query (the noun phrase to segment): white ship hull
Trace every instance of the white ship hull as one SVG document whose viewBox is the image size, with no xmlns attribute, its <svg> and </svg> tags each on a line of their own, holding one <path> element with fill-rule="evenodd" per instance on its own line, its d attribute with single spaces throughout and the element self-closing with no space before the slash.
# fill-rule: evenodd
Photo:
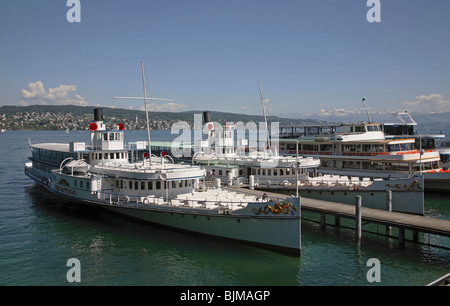
<svg viewBox="0 0 450 306">
<path fill-rule="evenodd" d="M 450 170 L 440 170 L 442 171 L 430 172 L 421 172 L 424 177 L 424 187 L 426 191 L 450 192 Z M 410 175 L 409 173 L 392 171 L 390 172 L 386 171 L 382 172 L 378 171 L 372 171 L 342 170 L 334 170 L 322 169 L 317 172 L 324 174 L 344 175 L 348 176 L 367 177 L 371 177 L 387 179 L 392 178 L 407 179 Z"/>
<path fill-rule="evenodd" d="M 49 192 L 77 203 L 99 207 L 113 212 L 144 221 L 169 227 L 180 230 L 244 242 L 289 254 L 299 256 L 301 251 L 300 200 L 296 198 L 292 198 L 278 202 L 278 204 L 285 204 L 290 203 L 290 207 L 282 211 L 273 211 L 277 203 L 272 201 L 248 203 L 239 210 L 240 202 L 227 203 L 226 207 L 211 209 L 199 205 L 197 209 L 167 204 L 152 204 L 140 197 L 125 200 L 125 197 L 116 198 L 100 193 L 93 193 L 89 190 L 83 191 L 69 187 L 71 184 L 69 176 L 62 175 L 53 181 L 40 178 L 39 173 L 35 173 L 28 162 L 25 167 L 25 173 L 37 183 L 46 188 Z M 62 176 L 70 184 L 62 186 L 58 182 Z"/>
<path fill-rule="evenodd" d="M 444 173 L 444 171 L 438 172 L 430 172 L 424 173 L 425 181 L 425 185 L 427 190 L 439 191 L 448 192 L 450 191 L 450 171 L 446 170 Z"/>
<path fill-rule="evenodd" d="M 279 219 L 268 217 L 231 215 L 215 215 L 196 213 L 189 213 L 177 211 L 167 211 L 148 209 L 128 209 L 125 207 L 105 207 L 108 209 L 131 217 L 181 230 L 245 242 L 278 250 L 296 255 L 300 255 L 300 230 L 299 217 L 284 217 L 281 223 Z"/>
<path fill-rule="evenodd" d="M 347 176 L 322 176 L 300 181 L 298 188 L 300 196 L 305 197 L 353 205 L 355 204 L 355 195 L 361 195 L 363 200 L 363 206 L 365 207 L 384 210 L 388 210 L 387 191 L 391 190 L 391 210 L 393 211 L 423 215 L 424 213 L 424 190 L 421 176 L 405 179 L 384 180 L 380 179 L 362 181 L 355 177 L 349 181 Z M 273 180 L 270 186 L 262 181 L 260 185 L 254 188 L 258 188 L 268 190 L 289 191 L 291 193 L 297 189 L 295 181 L 280 181 L 278 185 Z"/>
<path fill-rule="evenodd" d="M 417 138 L 412 135 L 402 135 L 402 137 L 385 137 L 379 124 L 369 123 L 360 123 L 356 124 L 342 125 L 336 129 L 336 133 L 330 136 L 305 136 L 300 139 L 285 139 L 279 140 L 280 146 L 280 153 L 292 155 L 299 154 L 307 156 L 317 156 L 322 161 L 318 173 L 364 177 L 383 178 L 408 178 L 413 174 L 422 173 L 425 178 L 424 188 L 430 190 L 449 191 L 450 183 L 447 174 L 441 165 L 439 152 L 430 145 L 422 146 L 417 144 Z"/>
<path fill-rule="evenodd" d="M 355 205 L 355 197 L 359 194 L 362 198 L 362 205 L 365 207 L 383 210 L 387 210 L 386 193 L 385 191 L 337 191 L 327 190 L 323 191 L 319 190 L 301 190 L 299 192 L 300 196 L 307 198 L 312 198 L 321 200 L 330 201 L 351 205 Z M 392 194 L 392 211 L 399 212 L 421 215 L 424 215 L 423 194 L 419 194 L 411 192 L 397 192 Z"/>
</svg>

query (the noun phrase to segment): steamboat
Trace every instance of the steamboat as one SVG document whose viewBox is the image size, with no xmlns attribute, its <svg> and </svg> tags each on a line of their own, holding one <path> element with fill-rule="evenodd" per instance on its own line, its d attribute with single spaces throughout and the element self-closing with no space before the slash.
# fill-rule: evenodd
<svg viewBox="0 0 450 306">
<path fill-rule="evenodd" d="M 248 147 L 245 139 L 235 139 L 236 134 L 233 126 L 230 122 L 223 128 L 216 128 L 217 123 L 211 121 L 208 111 L 203 116 L 204 123 L 208 128 L 206 139 L 197 141 L 195 145 L 197 150 L 192 159 L 195 164 L 199 164 L 205 167 L 207 177 L 211 180 L 219 179 L 229 186 L 243 186 L 247 185 L 252 188 L 300 194 L 305 197 L 354 205 L 355 195 L 363 195 L 365 207 L 380 209 L 386 210 L 386 191 L 390 191 L 392 199 L 392 210 L 395 211 L 423 215 L 424 211 L 424 200 L 423 179 L 419 174 L 409 177 L 375 178 L 367 176 L 363 177 L 333 174 L 321 174 L 320 159 L 313 156 L 300 156 L 297 145 L 294 151 L 296 156 L 279 156 L 277 148 L 263 146 L 262 150 L 255 150 Z"/>
<path fill-rule="evenodd" d="M 67 144 L 55 143 L 32 144 L 30 162 L 25 164 L 25 174 L 55 195 L 84 204 L 100 207 L 135 218 L 182 230 L 252 243 L 294 254 L 300 255 L 300 199 L 295 197 L 280 201 L 260 198 L 223 189 L 218 186 L 207 186 L 205 180 L 205 169 L 199 165 L 176 164 L 169 158 L 162 156 L 158 157 L 146 154 L 142 161 L 129 162 L 129 150 L 125 148 L 123 125 L 119 124 L 115 129 L 106 130 L 101 109 L 95 109 L 95 121 L 90 124 L 90 146 L 83 142 L 75 142 Z"/>
<path fill-rule="evenodd" d="M 333 134 L 325 135 L 308 135 L 302 136 L 297 139 L 280 139 L 280 153 L 294 155 L 298 145 L 298 152 L 303 155 L 319 157 L 321 161 L 320 172 L 326 174 L 392 179 L 393 178 L 408 178 L 421 173 L 424 177 L 424 188 L 431 190 L 449 191 L 448 184 L 450 172 L 442 168 L 439 153 L 434 147 L 421 147 L 422 141 L 420 141 L 419 148 L 416 147 L 417 139 L 411 136 L 393 137 L 386 137 L 380 124 L 363 122 L 355 124 L 345 124 L 338 126 Z"/>
<path fill-rule="evenodd" d="M 450 140 L 446 139 L 442 139 L 444 140 L 439 141 L 438 146 L 439 153 L 441 157 L 441 160 L 443 164 L 443 167 L 447 169 L 450 168 Z"/>
<path fill-rule="evenodd" d="M 222 189 L 219 182 L 210 187 L 205 180 L 205 169 L 199 165 L 175 164 L 172 159 L 162 154 L 158 157 L 151 154 L 151 147 L 148 114 L 148 106 L 146 93 L 143 62 L 141 63 L 144 95 L 145 107 L 147 121 L 148 151 L 143 154 L 142 160 L 134 161 L 129 160 L 132 154 L 124 142 L 124 125 L 120 123 L 107 130 L 101 107 L 94 110 L 94 121 L 89 125 L 90 135 L 90 145 L 84 142 L 54 143 L 30 144 L 32 154 L 25 166 L 25 174 L 53 194 L 77 203 L 98 207 L 134 218 L 185 231 L 244 242 L 282 251 L 296 256 L 300 255 L 301 246 L 300 235 L 300 197 L 292 197 L 285 199 L 264 198 Z"/>
</svg>

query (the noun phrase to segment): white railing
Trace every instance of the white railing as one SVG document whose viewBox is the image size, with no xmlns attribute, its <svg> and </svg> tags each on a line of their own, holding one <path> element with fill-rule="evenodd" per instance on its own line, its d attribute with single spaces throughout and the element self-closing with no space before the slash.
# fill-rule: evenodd
<svg viewBox="0 0 450 306">
<path fill-rule="evenodd" d="M 164 197 L 156 197 L 152 195 L 143 196 L 139 195 L 132 195 L 120 194 L 109 192 L 97 192 L 97 199 L 105 204 L 110 205 L 145 208 L 149 209 L 157 207 L 168 210 L 181 208 L 210 211 L 216 211 L 219 213 L 230 213 L 235 210 L 244 208 L 249 202 L 260 202 L 269 200 L 254 195 L 241 193 L 219 189 L 209 190 L 210 191 L 195 192 L 187 194 L 180 194 L 175 197 L 170 198 Z"/>
<path fill-rule="evenodd" d="M 298 181 L 294 178 L 273 179 L 271 178 L 254 178 L 255 187 L 277 188 L 286 187 L 296 186 L 296 182 L 299 186 L 312 187 L 366 187 L 372 184 L 371 178 L 365 178 L 361 180 L 359 177 L 352 177 L 348 178 L 347 176 L 333 177 L 327 176 L 319 177 L 320 177 L 298 179 Z"/>
</svg>

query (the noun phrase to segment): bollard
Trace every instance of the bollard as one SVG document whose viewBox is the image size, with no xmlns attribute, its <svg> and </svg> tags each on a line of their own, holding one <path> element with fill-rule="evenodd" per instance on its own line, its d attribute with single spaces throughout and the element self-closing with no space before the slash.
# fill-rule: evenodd
<svg viewBox="0 0 450 306">
<path fill-rule="evenodd" d="M 233 175 L 231 171 L 228 173 L 228 186 L 231 186 L 229 187 L 233 186 Z"/>
<path fill-rule="evenodd" d="M 254 175 L 250 175 L 249 178 L 249 188 L 252 190 L 254 190 Z"/>
<path fill-rule="evenodd" d="M 362 231 L 361 226 L 362 228 L 362 216 L 361 212 L 362 204 L 362 197 L 359 195 L 357 195 L 356 198 L 356 212 L 355 216 L 356 220 L 356 237 L 358 240 L 361 239 L 361 235 Z"/>
<path fill-rule="evenodd" d="M 200 187 L 199 183 L 199 179 L 197 178 L 195 179 L 194 180 L 194 189 L 198 189 Z"/>
</svg>

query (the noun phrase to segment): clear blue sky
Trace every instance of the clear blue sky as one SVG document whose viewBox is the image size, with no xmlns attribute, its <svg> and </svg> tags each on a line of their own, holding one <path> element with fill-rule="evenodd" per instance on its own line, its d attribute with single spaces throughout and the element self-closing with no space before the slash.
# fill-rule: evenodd
<svg viewBox="0 0 450 306">
<path fill-rule="evenodd" d="M 0 105 L 57 104 L 65 103 L 140 108 L 137 101 L 113 101 L 113 96 L 142 96 L 140 61 L 144 61 L 150 96 L 175 100 L 175 104 L 158 103 L 160 109 L 185 110 L 210 110 L 261 115 L 258 81 L 261 80 L 269 114 L 278 115 L 303 116 L 319 112 L 326 116 L 328 110 L 360 111 L 363 96 L 373 112 L 404 109 L 412 111 L 450 111 L 450 0 L 381 0 L 381 23 L 368 23 L 366 1 L 334 0 L 225 0 L 167 0 L 163 1 L 135 0 L 81 0 L 81 23 L 68 23 L 66 0 L 1 0 L 0 5 Z"/>
</svg>

